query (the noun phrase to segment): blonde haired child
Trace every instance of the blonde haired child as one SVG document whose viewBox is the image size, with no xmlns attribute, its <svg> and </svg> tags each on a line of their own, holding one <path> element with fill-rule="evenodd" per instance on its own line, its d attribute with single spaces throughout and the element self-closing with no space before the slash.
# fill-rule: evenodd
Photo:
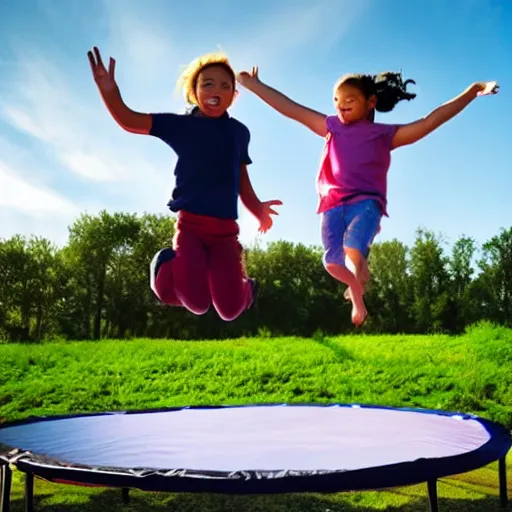
<svg viewBox="0 0 512 512">
<path fill-rule="evenodd" d="M 107 109 L 119 125 L 128 132 L 153 136 L 159 138 L 174 150 L 178 158 L 174 173 L 176 182 L 169 205 L 170 210 L 177 213 L 176 231 L 172 248 L 163 248 L 156 253 L 150 265 L 150 286 L 159 300 L 168 305 L 181 306 L 198 315 L 206 313 L 213 304 L 221 318 L 228 322 L 235 319 L 254 304 L 257 291 L 257 282 L 247 276 L 243 258 L 243 250 L 238 238 L 239 232 L 237 202 L 239 197 L 247 209 L 260 221 L 260 231 L 265 232 L 272 227 L 272 214 L 278 214 L 271 206 L 283 204 L 277 200 L 261 202 L 254 193 L 246 167 L 252 163 L 249 153 L 250 132 L 245 125 L 227 113 L 236 96 L 236 77 L 227 57 L 222 54 L 208 54 L 195 59 L 182 74 L 178 82 L 182 89 L 186 100 L 194 107 L 186 114 L 164 113 L 141 113 L 133 111 L 124 103 L 114 77 L 115 61 L 111 57 L 108 71 L 104 66 L 99 50 L 95 47 L 88 55 L 93 76 Z"/>
</svg>

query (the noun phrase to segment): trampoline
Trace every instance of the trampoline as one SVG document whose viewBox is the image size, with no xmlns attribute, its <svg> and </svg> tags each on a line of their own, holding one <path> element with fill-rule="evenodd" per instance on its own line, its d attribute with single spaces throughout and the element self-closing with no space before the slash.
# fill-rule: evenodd
<svg viewBox="0 0 512 512">
<path fill-rule="evenodd" d="M 2 512 L 9 512 L 11 464 L 24 473 L 26 478 L 25 498 L 27 511 L 33 511 L 33 477 L 60 483 L 123 488 L 123 499 L 128 500 L 128 489 L 134 488 L 146 491 L 242 494 L 266 494 L 304 492 L 328 493 L 371 490 L 427 483 L 430 511 L 438 511 L 437 488 L 436 483 L 439 478 L 470 471 L 499 460 L 500 494 L 502 506 L 507 504 L 505 458 L 512 445 L 510 433 L 499 424 L 471 415 L 429 410 L 392 408 L 349 404 L 263 404 L 235 406 L 203 406 L 37 418 L 3 424 L 0 428 L 0 459 L 3 463 Z"/>
</svg>

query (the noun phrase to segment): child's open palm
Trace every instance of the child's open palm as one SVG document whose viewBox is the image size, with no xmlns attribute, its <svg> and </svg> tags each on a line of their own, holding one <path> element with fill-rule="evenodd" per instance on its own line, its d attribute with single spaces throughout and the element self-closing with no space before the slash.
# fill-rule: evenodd
<svg viewBox="0 0 512 512">
<path fill-rule="evenodd" d="M 265 233 L 271 228 L 273 224 L 273 220 L 271 215 L 278 215 L 278 212 L 271 207 L 282 205 L 282 201 L 278 200 L 270 200 L 261 203 L 261 210 L 258 216 L 258 219 L 260 223 L 259 230 L 260 233 Z"/>
<path fill-rule="evenodd" d="M 105 68 L 98 47 L 93 47 L 94 55 L 92 51 L 87 52 L 94 79 L 99 89 L 104 92 L 112 90 L 116 87 L 115 76 L 115 60 L 111 56 L 108 70 Z"/>
</svg>

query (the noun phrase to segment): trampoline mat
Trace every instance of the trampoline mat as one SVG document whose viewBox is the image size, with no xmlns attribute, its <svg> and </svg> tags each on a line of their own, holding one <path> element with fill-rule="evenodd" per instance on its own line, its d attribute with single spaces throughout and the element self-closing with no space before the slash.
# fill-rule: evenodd
<svg viewBox="0 0 512 512">
<path fill-rule="evenodd" d="M 148 491 L 233 493 L 238 494 L 308 492 L 335 492 L 387 488 L 414 484 L 476 469 L 505 456 L 512 443 L 510 435 L 502 426 L 484 419 L 440 411 L 426 411 L 337 404 L 317 405 L 262 405 L 191 407 L 152 411 L 135 411 L 33 419 L 4 425 L 0 429 L 0 457 L 14 464 L 20 470 L 54 482 L 115 487 L 133 487 Z"/>
<path fill-rule="evenodd" d="M 37 422 L 0 429 L 0 443 L 69 464 L 102 467 L 170 469 L 175 468 L 219 472 L 262 470 L 269 471 L 289 470 L 304 471 L 349 471 L 414 461 L 418 459 L 453 457 L 477 450 L 490 440 L 490 434 L 481 422 L 459 416 L 442 415 L 392 409 L 340 407 L 292 406 L 260 406 L 205 409 L 183 409 L 166 412 L 131 414 L 111 414 L 75 417 Z"/>
</svg>

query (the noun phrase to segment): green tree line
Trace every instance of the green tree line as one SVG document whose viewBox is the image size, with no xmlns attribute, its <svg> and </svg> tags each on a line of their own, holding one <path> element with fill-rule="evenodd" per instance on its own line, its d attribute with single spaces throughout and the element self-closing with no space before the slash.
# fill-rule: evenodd
<svg viewBox="0 0 512 512">
<path fill-rule="evenodd" d="M 83 214 L 70 226 L 68 242 L 63 248 L 44 238 L 15 236 L 0 242 L 0 341 L 35 341 L 58 338 L 71 339 L 128 338 L 138 337 L 189 339 L 210 339 L 257 335 L 288 335 L 311 336 L 318 332 L 326 334 L 341 334 L 355 331 L 349 319 L 351 306 L 343 297 L 344 288 L 327 274 L 321 264 L 322 248 L 280 241 L 261 247 L 247 247 L 245 256 L 249 274 L 261 282 L 258 306 L 231 323 L 222 322 L 213 310 L 204 316 L 196 317 L 182 308 L 172 308 L 159 304 L 149 288 L 149 263 L 156 250 L 171 243 L 174 231 L 174 219 L 167 215 L 112 213 L 103 211 L 96 215 Z M 362 331 L 369 333 L 458 333 L 471 324 L 482 320 L 512 326 L 512 228 L 503 229 L 479 248 L 471 237 L 461 236 L 447 252 L 441 237 L 427 230 L 418 229 L 414 244 L 410 248 L 398 240 L 374 243 L 369 260 L 372 278 L 366 293 L 366 300 L 370 315 Z"/>
</svg>

